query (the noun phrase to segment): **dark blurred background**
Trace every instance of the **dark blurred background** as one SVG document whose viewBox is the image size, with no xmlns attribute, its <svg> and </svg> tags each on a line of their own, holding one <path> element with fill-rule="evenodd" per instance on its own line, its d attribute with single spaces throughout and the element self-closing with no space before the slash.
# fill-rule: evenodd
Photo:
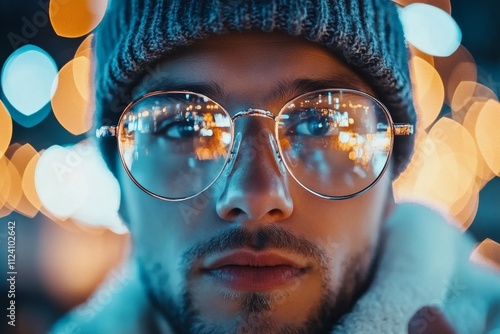
<svg viewBox="0 0 500 334">
<path fill-rule="evenodd" d="M 6 325 L 5 311 L 7 298 L 6 282 L 7 242 L 7 221 L 16 221 L 16 264 L 17 268 L 16 293 L 16 333 L 44 333 L 58 316 L 85 299 L 113 266 L 120 262 L 128 244 L 127 236 L 113 233 L 107 229 L 83 227 L 71 219 L 62 221 L 39 212 L 33 218 L 15 212 L 9 213 L 4 210 L 0 215 L 0 252 L 2 316 L 0 332 L 13 331 L 12 327 Z M 452 15 L 462 30 L 462 45 L 469 50 L 476 62 L 478 70 L 478 81 L 497 93 L 500 88 L 500 2 L 493 0 L 451 0 Z M 28 37 L 14 46 L 12 42 L 12 33 L 21 35 L 27 21 L 32 23 L 35 16 L 47 11 L 49 0 L 0 0 L 0 67 L 16 49 L 28 43 L 40 47 L 51 55 L 59 69 L 71 60 L 86 36 L 71 38 L 57 36 L 49 22 L 36 27 Z M 28 128 L 13 122 L 13 132 L 11 144 L 17 143 L 21 145 L 28 143 L 38 152 L 54 145 L 76 144 L 85 138 L 85 134 L 73 135 L 62 126 L 53 113 L 49 112 L 46 118 L 37 125 Z M 480 192 L 477 214 L 469 230 L 479 242 L 488 237 L 500 243 L 500 177 L 494 177 Z M 60 0 L 61 4 L 74 0 Z M 9 176 L 0 174 L 1 179 Z M 447 112 L 445 105 L 443 115 Z"/>
</svg>

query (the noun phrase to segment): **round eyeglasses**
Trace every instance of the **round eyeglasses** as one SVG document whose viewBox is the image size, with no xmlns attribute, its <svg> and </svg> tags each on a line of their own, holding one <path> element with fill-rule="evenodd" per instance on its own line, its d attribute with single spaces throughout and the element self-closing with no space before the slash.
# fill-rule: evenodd
<svg viewBox="0 0 500 334">
<path fill-rule="evenodd" d="M 224 171 L 229 172 L 236 158 L 241 140 L 241 133 L 235 134 L 235 122 L 238 118 L 250 116 L 266 117 L 275 121 L 274 137 L 270 134 L 270 142 L 281 170 L 290 174 L 304 188 L 320 197 L 334 200 L 351 198 L 368 190 L 381 178 L 389 163 L 395 135 L 409 135 L 413 133 L 413 124 L 394 124 L 385 106 L 372 96 L 360 91 L 348 89 L 326 89 L 307 93 L 294 98 L 284 105 L 275 117 L 270 111 L 259 109 L 248 109 L 231 116 L 227 110 L 209 97 L 190 91 L 158 91 L 147 94 L 129 104 L 124 111 L 117 126 L 104 126 L 98 129 L 96 134 L 99 138 L 116 136 L 121 160 L 127 174 L 140 189 L 157 198 L 170 201 L 186 200 L 195 197 L 213 185 Z"/>
</svg>

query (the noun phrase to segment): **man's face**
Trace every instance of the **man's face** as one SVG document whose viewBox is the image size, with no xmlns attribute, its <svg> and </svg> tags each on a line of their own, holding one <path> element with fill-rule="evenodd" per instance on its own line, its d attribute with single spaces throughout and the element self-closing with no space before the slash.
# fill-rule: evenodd
<svg viewBox="0 0 500 334">
<path fill-rule="evenodd" d="M 341 315 L 348 311 L 368 280 L 379 241 L 381 226 L 387 206 L 392 201 L 389 172 L 369 191 L 352 199 L 333 201 L 320 198 L 301 187 L 290 175 L 281 173 L 269 141 L 262 141 L 262 134 L 273 133 L 273 120 L 260 117 L 247 117 L 236 120 L 235 133 L 241 133 L 242 140 L 237 157 L 230 172 L 224 173 L 210 189 L 189 200 L 177 202 L 162 201 L 146 194 L 134 185 L 122 169 L 119 176 L 123 192 L 122 213 L 128 221 L 143 281 L 153 303 L 177 333 L 315 333 L 328 332 Z M 203 93 L 218 102 L 232 115 L 247 108 L 262 108 L 276 114 L 287 101 L 314 88 L 352 88 L 370 92 L 369 88 L 356 74 L 323 48 L 305 41 L 277 34 L 247 34 L 214 37 L 198 42 L 169 58 L 156 68 L 159 80 L 150 75 L 136 89 L 137 95 L 158 90 L 186 89 Z M 292 87 L 288 84 L 297 80 L 309 81 L 311 87 Z"/>
</svg>

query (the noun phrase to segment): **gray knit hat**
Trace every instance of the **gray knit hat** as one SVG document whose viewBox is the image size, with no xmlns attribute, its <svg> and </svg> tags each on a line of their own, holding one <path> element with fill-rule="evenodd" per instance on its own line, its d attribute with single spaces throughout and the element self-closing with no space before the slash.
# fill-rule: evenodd
<svg viewBox="0 0 500 334">
<path fill-rule="evenodd" d="M 299 36 L 325 46 L 357 72 L 373 87 L 377 96 L 388 108 L 394 121 L 400 123 L 415 123 L 415 112 L 411 95 L 411 86 L 408 67 L 408 53 L 396 6 L 389 0 L 110 0 L 105 18 L 98 28 L 94 41 L 96 60 L 96 126 L 116 124 L 125 107 L 131 100 L 132 90 L 137 81 L 160 60 L 179 47 L 210 35 L 251 30 L 267 32 L 280 31 L 293 36 Z M 413 136 L 397 136 L 394 149 L 395 175 L 399 174 L 407 165 L 413 146 Z M 116 154 L 116 143 L 101 139 L 100 145 L 109 166 L 113 171 Z"/>
</svg>

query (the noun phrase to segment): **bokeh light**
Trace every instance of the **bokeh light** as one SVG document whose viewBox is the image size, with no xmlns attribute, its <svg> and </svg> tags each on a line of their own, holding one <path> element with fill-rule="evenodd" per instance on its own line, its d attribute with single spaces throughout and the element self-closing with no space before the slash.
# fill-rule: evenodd
<svg viewBox="0 0 500 334">
<path fill-rule="evenodd" d="M 9 158 L 20 146 L 19 144 L 14 144 L 9 147 L 6 154 L 2 159 L 4 159 L 5 163 L 2 169 L 4 169 L 5 182 L 3 184 L 0 196 L 3 197 L 4 205 L 0 212 L 0 217 L 3 217 L 11 213 L 18 205 L 21 200 L 22 196 L 22 187 L 21 176 L 16 168 Z"/>
<path fill-rule="evenodd" d="M 28 182 L 28 178 L 24 181 L 24 175 L 26 168 L 30 162 L 34 157 L 38 155 L 37 151 L 29 144 L 26 144 L 19 147 L 13 154 L 10 160 L 13 166 L 15 167 L 20 178 L 18 186 L 21 193 L 19 201 L 15 207 L 11 208 L 27 217 L 34 217 L 38 213 L 39 207 L 35 207 L 29 200 L 25 195 L 23 189 L 23 183 Z"/>
<path fill-rule="evenodd" d="M 71 133 L 75 135 L 81 134 L 89 130 L 92 125 L 92 115 L 89 111 L 90 91 L 90 70 L 91 66 L 90 61 L 86 56 L 80 56 L 67 63 L 59 72 L 59 84 L 57 89 L 51 102 L 54 114 L 62 126 Z"/>
<path fill-rule="evenodd" d="M 463 122 L 469 106 L 478 101 L 486 101 L 492 99 L 496 100 L 497 98 L 495 93 L 489 88 L 483 85 L 476 82 L 470 81 L 462 81 L 457 87 L 453 95 L 451 103 L 452 112 L 453 118 L 460 122 Z"/>
<path fill-rule="evenodd" d="M 58 36 L 74 38 L 83 36 L 89 33 L 99 24 L 103 17 L 106 10 L 108 1 L 106 0 L 51 0 L 49 6 L 49 14 L 52 27 Z"/>
<path fill-rule="evenodd" d="M 410 67 L 414 88 L 414 101 L 418 116 L 418 126 L 423 129 L 427 128 L 436 118 L 439 114 L 442 108 L 444 100 L 444 89 L 443 84 L 439 75 L 435 68 L 430 64 L 421 58 L 413 55 L 410 62 Z"/>
<path fill-rule="evenodd" d="M 477 210 L 477 205 L 474 198 L 477 194 L 478 188 L 475 182 L 478 162 L 477 155 L 477 148 L 473 137 L 464 126 L 450 118 L 441 118 L 431 127 L 428 134 L 424 132 L 418 135 L 415 153 L 408 169 L 394 182 L 396 200 L 416 200 L 437 206 L 446 211 L 456 219 L 458 226 L 464 230 L 470 226 Z"/>
<path fill-rule="evenodd" d="M 72 305 L 80 303 L 88 297 L 100 282 L 104 280 L 110 268 L 116 267 L 123 260 L 127 241 L 126 237 L 114 234 L 107 230 L 102 229 L 87 230 L 83 231 L 80 226 L 71 221 L 67 221 L 62 225 L 66 228 L 59 228 L 60 225 L 50 224 L 42 224 L 40 243 L 40 250 L 37 261 L 42 269 L 41 273 L 43 285 L 53 296 L 60 303 Z M 116 284 L 120 286 L 124 283 L 123 279 L 127 280 L 122 273 L 116 273 L 121 280 Z"/>
<path fill-rule="evenodd" d="M 482 112 L 483 108 L 491 108 L 495 109 L 498 108 L 498 101 L 494 100 L 490 100 L 486 101 L 479 101 L 475 102 L 470 106 L 465 115 L 463 122 L 464 126 L 475 139 L 476 137 L 476 126 L 479 115 Z M 476 182 L 479 188 L 482 188 L 486 183 L 492 179 L 495 175 L 484 159 L 481 153 L 477 155 L 478 160 L 477 175 Z"/>
<path fill-rule="evenodd" d="M 449 13 L 437 7 L 422 3 L 413 3 L 400 9 L 400 16 L 404 30 L 406 39 L 414 46 L 420 50 L 430 55 L 445 57 L 450 55 L 456 51 L 460 44 L 462 35 L 460 29 L 455 21 Z"/>
<path fill-rule="evenodd" d="M 467 230 L 472 224 L 476 216 L 479 206 L 479 187 L 475 182 L 466 193 L 452 204 L 449 211 L 454 218 L 455 218 L 455 222 L 462 231 Z"/>
<path fill-rule="evenodd" d="M 35 174 L 36 166 L 40 158 L 40 153 L 36 152 L 36 153 L 27 164 L 24 170 L 22 181 L 22 185 L 23 193 L 25 197 L 38 212 L 42 205 L 40 200 L 36 191 L 35 180 Z"/>
<path fill-rule="evenodd" d="M 52 146 L 43 153 L 37 165 L 35 173 L 35 183 L 37 192 L 44 207 L 60 219 L 72 218 L 89 225 L 100 226 L 105 226 L 117 233 L 123 233 L 127 231 L 122 225 L 117 212 L 119 207 L 120 199 L 120 189 L 118 183 L 109 170 L 105 169 L 105 164 L 94 146 L 87 141 L 68 147 Z"/>
<path fill-rule="evenodd" d="M 12 136 L 13 131 L 13 127 L 12 120 L 9 113 L 4 105 L 0 99 L 0 157 L 2 157 L 6 151 L 10 144 Z"/>
<path fill-rule="evenodd" d="M 488 238 L 483 241 L 475 248 L 470 257 L 471 261 L 478 264 L 483 265 L 484 267 L 500 271 L 500 244 Z"/>
<path fill-rule="evenodd" d="M 394 0 L 394 2 L 402 6 L 407 6 L 411 4 L 416 2 L 423 3 L 437 7 L 445 11 L 450 14 L 451 14 L 451 5 L 450 0 L 417 0 L 419 1 L 411 0 Z"/>
<path fill-rule="evenodd" d="M 89 34 L 83 41 L 79 46 L 76 51 L 74 57 L 75 58 L 77 58 L 83 56 L 88 57 L 86 58 L 91 59 L 92 55 L 92 46 L 93 34 Z"/>
<path fill-rule="evenodd" d="M 3 66 L 1 77 L 3 96 L 5 96 L 5 103 L 10 112 L 12 117 L 17 122 L 27 127 L 35 125 L 43 119 L 47 113 L 42 118 L 33 116 L 44 108 L 48 103 L 53 95 L 54 89 L 57 83 L 57 67 L 55 62 L 49 54 L 39 47 L 32 45 L 26 45 L 13 52 Z M 16 117 L 15 111 L 19 112 L 21 117 Z M 10 105 L 16 110 L 10 110 L 9 105 Z M 29 121 L 25 120 L 27 116 Z"/>
<path fill-rule="evenodd" d="M 11 183 L 8 165 L 11 161 L 5 156 L 0 156 L 0 173 L 3 177 L 0 178 L 0 218 L 6 215 L 5 211 L 7 211 L 5 205 L 9 196 L 10 192 L 10 187 Z"/>
<path fill-rule="evenodd" d="M 491 99 L 481 110 L 477 117 L 477 120 L 475 130 L 475 135 L 479 149 L 488 166 L 497 176 L 500 175 L 500 133 L 499 129 L 500 121 L 500 102 Z"/>
<path fill-rule="evenodd" d="M 452 54 L 448 57 L 435 57 L 434 61 L 434 65 L 439 74 L 440 75 L 445 86 L 446 96 L 446 102 L 450 104 L 453 96 L 456 89 L 461 82 L 466 81 L 477 82 L 477 67 L 474 59 L 468 50 L 462 45 Z"/>
</svg>

